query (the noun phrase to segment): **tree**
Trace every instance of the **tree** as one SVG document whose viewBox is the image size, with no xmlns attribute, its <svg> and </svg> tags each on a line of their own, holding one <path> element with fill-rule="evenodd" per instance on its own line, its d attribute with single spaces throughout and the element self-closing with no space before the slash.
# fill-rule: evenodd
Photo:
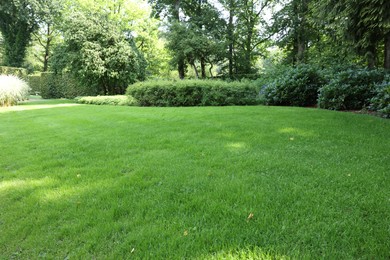
<svg viewBox="0 0 390 260">
<path fill-rule="evenodd" d="M 60 23 L 62 11 L 64 7 L 61 0 L 41 0 L 41 9 L 39 13 L 41 18 L 38 27 L 38 31 L 31 33 L 33 34 L 33 38 L 37 43 L 42 51 L 37 58 L 43 64 L 42 68 L 43 72 L 48 71 L 49 58 L 50 58 L 54 41 L 59 36 L 57 28 Z"/>
<path fill-rule="evenodd" d="M 367 66 L 371 68 L 378 66 L 379 48 L 384 47 L 384 58 L 383 65 L 386 69 L 390 69 L 390 2 L 386 0 L 363 0 L 359 1 L 351 0 L 340 1 L 332 0 L 320 1 L 315 4 L 315 9 L 319 17 L 328 23 L 337 24 L 342 32 L 345 38 L 353 43 L 353 46 L 357 53 L 366 58 Z"/>
<path fill-rule="evenodd" d="M 168 62 L 169 58 L 168 52 L 164 48 L 164 41 L 158 37 L 159 33 L 160 22 L 158 19 L 151 17 L 152 8 L 148 4 L 146 0 L 114 0 L 110 1 L 102 0 L 68 0 L 65 6 L 66 7 L 63 12 L 65 17 L 72 15 L 75 11 L 96 13 L 106 17 L 126 38 L 132 38 L 138 50 L 142 52 L 147 63 L 146 72 L 145 72 L 147 76 L 156 76 L 167 71 L 168 71 L 169 66 Z"/>
<path fill-rule="evenodd" d="M 267 0 L 220 0 L 221 3 L 227 15 L 225 17 L 227 25 L 225 33 L 225 38 L 228 46 L 226 54 L 228 61 L 228 72 L 230 79 L 235 75 L 241 77 L 255 72 L 255 64 L 259 57 L 263 56 L 263 45 L 267 43 L 269 36 L 264 32 L 267 25 L 264 17 L 265 11 L 270 9 L 275 1 Z"/>
<path fill-rule="evenodd" d="M 310 6 L 312 0 L 291 0 L 286 3 L 284 3 L 283 8 L 274 15 L 274 22 L 272 28 L 273 31 L 278 37 L 277 41 L 278 45 L 287 49 L 288 54 L 287 59 L 288 63 L 295 64 L 301 63 L 307 61 L 307 53 L 309 46 L 313 44 L 320 36 L 318 28 L 315 27 L 312 21 L 312 16 Z"/>
<path fill-rule="evenodd" d="M 126 39 L 116 25 L 105 16 L 94 13 L 87 13 L 75 12 L 73 15 L 69 16 L 64 25 L 63 31 L 64 35 L 64 43 L 57 48 L 53 61 L 53 67 L 57 72 L 68 71 L 78 78 L 85 84 L 96 88 L 97 91 L 103 94 L 123 94 L 128 85 L 138 80 L 143 80 L 145 77 L 145 68 L 146 64 L 142 55 L 140 54 L 131 38 Z"/>
<path fill-rule="evenodd" d="M 195 60 L 200 63 L 201 75 L 202 78 L 206 78 L 206 66 L 208 63 L 212 69 L 214 63 L 218 63 L 224 59 L 224 51 L 225 45 L 224 36 L 226 25 L 225 21 L 221 18 L 218 10 L 206 0 L 199 0 L 197 1 L 188 2 L 183 11 L 184 11 L 187 33 L 191 34 L 193 39 L 192 48 L 195 50 L 194 55 Z M 210 70 L 210 77 L 212 74 L 211 69 Z M 193 63 L 192 66 L 196 69 Z"/>
<path fill-rule="evenodd" d="M 233 78 L 234 57 L 234 50 L 235 40 L 234 33 L 235 27 L 233 21 L 234 23 L 235 14 L 237 6 L 238 5 L 237 0 L 223 0 L 221 3 L 229 13 L 228 19 L 227 30 L 227 35 L 228 55 L 227 53 L 228 61 L 228 72 L 229 78 Z"/>
<path fill-rule="evenodd" d="M 3 51 L 4 47 L 3 38 L 0 32 L 0 66 L 3 62 Z"/>
<path fill-rule="evenodd" d="M 160 17 L 161 19 L 161 15 L 165 12 L 167 14 L 168 20 L 171 24 L 175 24 L 180 22 L 180 14 L 182 6 L 182 5 L 186 3 L 179 0 L 149 0 L 148 2 L 152 5 L 153 11 L 153 16 L 156 17 Z M 185 57 L 182 55 L 178 55 L 173 59 L 177 62 L 177 67 L 180 79 L 182 79 L 185 77 L 186 69 Z"/>
<path fill-rule="evenodd" d="M 253 73 L 254 62 L 261 53 L 257 51 L 259 46 L 263 43 L 265 43 L 268 38 L 261 34 L 261 26 L 266 24 L 263 17 L 264 12 L 273 2 L 269 0 L 243 0 L 238 4 L 237 23 L 237 36 L 236 43 L 238 50 L 239 56 L 237 61 L 238 71 L 239 74 L 249 74 Z"/>
<path fill-rule="evenodd" d="M 4 42 L 4 64 L 8 66 L 21 67 L 25 57 L 26 49 L 31 38 L 31 34 L 37 29 L 39 18 L 38 14 L 41 9 L 41 5 L 39 0 L 0 0 L 0 30 L 3 36 Z"/>
</svg>

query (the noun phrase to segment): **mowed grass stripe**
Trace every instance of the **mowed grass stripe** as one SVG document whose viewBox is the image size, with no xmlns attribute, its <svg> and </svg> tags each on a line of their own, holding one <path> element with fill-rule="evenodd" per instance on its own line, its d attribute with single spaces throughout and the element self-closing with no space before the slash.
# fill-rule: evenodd
<svg viewBox="0 0 390 260">
<path fill-rule="evenodd" d="M 390 124 L 388 120 L 367 116 L 313 109 L 274 107 L 229 107 L 151 108 L 99 106 L 77 106 L 31 109 L 23 111 L 7 111 L 0 114 L 0 256 L 4 258 L 16 257 L 21 258 L 170 258 L 273 258 L 323 258 L 389 258 L 390 232 Z"/>
</svg>

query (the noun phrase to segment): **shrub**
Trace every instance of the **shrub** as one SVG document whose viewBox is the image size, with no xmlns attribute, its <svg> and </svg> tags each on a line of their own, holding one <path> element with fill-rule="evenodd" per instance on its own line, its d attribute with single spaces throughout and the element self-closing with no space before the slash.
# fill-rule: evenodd
<svg viewBox="0 0 390 260">
<path fill-rule="evenodd" d="M 390 79 L 389 81 L 385 81 L 380 84 L 377 84 L 375 90 L 375 95 L 370 101 L 370 110 L 377 111 L 381 116 L 386 118 L 390 118 Z"/>
<path fill-rule="evenodd" d="M 115 96 L 88 96 L 77 98 L 75 99 L 80 103 L 84 104 L 105 105 L 128 106 L 130 106 L 136 105 L 135 99 L 129 96 L 121 95 L 117 95 Z"/>
<path fill-rule="evenodd" d="M 41 74 L 40 84 L 41 96 L 46 99 L 51 98 L 74 98 L 78 96 L 93 95 L 97 94 L 93 90 L 82 84 L 69 74 L 63 73 L 65 74 L 57 74 L 48 72 Z"/>
<path fill-rule="evenodd" d="M 40 94 L 41 92 L 41 76 L 39 75 L 29 75 L 28 78 L 28 83 L 31 89 L 30 92 L 32 94 Z"/>
<path fill-rule="evenodd" d="M 63 28 L 64 41 L 55 48 L 51 61 L 52 67 L 55 71 L 62 72 L 66 71 L 82 82 L 83 86 L 88 86 L 95 92 L 103 94 L 123 94 L 129 84 L 145 78 L 146 61 L 143 55 L 138 49 L 133 41 L 126 38 L 120 30 L 118 30 L 118 26 L 106 17 L 98 14 L 86 15 L 82 12 L 73 12 L 73 14 L 66 18 Z"/>
<path fill-rule="evenodd" d="M 214 106 L 237 105 L 253 105 L 258 103 L 258 89 L 252 84 L 248 82 L 230 82 L 206 80 L 181 80 L 179 81 L 156 81 L 140 82 L 129 86 L 127 90 L 127 94 L 135 98 L 140 106 Z"/>
<path fill-rule="evenodd" d="M 323 78 L 315 67 L 308 65 L 302 65 L 295 67 L 285 68 L 283 73 L 278 72 L 278 77 L 270 82 L 268 85 L 263 86 L 260 94 L 261 94 L 265 104 L 270 105 L 295 106 L 311 106 L 316 104 L 319 89 L 325 82 Z"/>
<path fill-rule="evenodd" d="M 9 67 L 5 66 L 0 66 L 0 75 L 11 75 L 16 76 L 22 79 L 27 79 L 27 73 L 28 73 L 26 69 L 22 68 Z"/>
<path fill-rule="evenodd" d="M 56 74 L 49 72 L 45 73 L 41 73 L 41 94 L 42 98 L 48 99 L 51 98 L 59 98 L 63 97 L 63 96 L 60 84 L 61 82 L 58 78 Z"/>
<path fill-rule="evenodd" d="M 17 104 L 18 101 L 22 101 L 28 98 L 29 91 L 29 87 L 27 83 L 23 80 L 15 76 L 9 75 L 0 75 L 0 106 L 4 107 L 5 106 L 9 106 Z"/>
<path fill-rule="evenodd" d="M 328 109 L 339 110 L 354 110 L 361 109 L 368 106 L 371 98 L 375 95 L 375 84 L 383 81 L 385 76 L 385 72 L 381 70 L 355 69 L 349 69 L 335 74 L 334 77 L 329 80 L 329 83 L 322 87 L 319 94 L 318 101 L 319 107 Z"/>
</svg>

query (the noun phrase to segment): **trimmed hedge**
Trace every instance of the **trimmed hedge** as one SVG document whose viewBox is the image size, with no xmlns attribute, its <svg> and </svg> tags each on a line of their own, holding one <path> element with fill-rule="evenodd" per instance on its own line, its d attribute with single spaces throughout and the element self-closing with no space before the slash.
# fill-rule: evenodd
<svg viewBox="0 0 390 260">
<path fill-rule="evenodd" d="M 269 105 L 294 106 L 314 106 L 317 102 L 318 90 L 322 87 L 325 82 L 319 71 L 315 67 L 308 65 L 299 65 L 301 66 L 285 68 L 283 69 L 283 73 L 279 72 L 277 78 L 273 79 L 267 84 L 263 86 L 261 92 L 262 98 L 262 103 Z"/>
<path fill-rule="evenodd" d="M 322 108 L 336 110 L 359 110 L 369 106 L 371 98 L 373 98 L 375 94 L 375 84 L 380 83 L 385 79 L 386 72 L 382 70 L 354 69 L 349 69 L 335 74 L 326 85 L 321 88 L 319 93 L 318 102 L 319 107 Z"/>
<path fill-rule="evenodd" d="M 227 82 L 215 80 L 182 80 L 178 81 L 154 81 L 140 82 L 129 86 L 127 90 L 127 95 L 134 97 L 140 106 L 215 106 L 238 105 L 253 105 L 258 104 L 258 88 L 248 82 Z"/>
<path fill-rule="evenodd" d="M 40 94 L 41 92 L 41 76 L 39 75 L 29 75 L 28 78 L 28 83 L 31 89 L 30 92 L 32 94 Z"/>
<path fill-rule="evenodd" d="M 22 79 L 27 79 L 27 77 L 28 71 L 26 69 L 22 68 L 9 67 L 5 66 L 0 66 L 0 75 L 11 75 L 16 76 Z"/>
<path fill-rule="evenodd" d="M 53 98 L 68 98 L 72 99 L 78 96 L 94 95 L 97 94 L 92 91 L 88 87 L 81 84 L 69 74 L 56 74 L 49 72 L 41 74 L 40 84 L 40 88 L 41 96 L 46 99 Z"/>
<path fill-rule="evenodd" d="M 86 104 L 101 105 L 106 105 L 125 106 L 132 106 L 137 105 L 137 104 L 134 99 L 130 96 L 121 95 L 117 95 L 115 96 L 88 96 L 77 98 L 76 99 L 78 103 Z"/>
</svg>

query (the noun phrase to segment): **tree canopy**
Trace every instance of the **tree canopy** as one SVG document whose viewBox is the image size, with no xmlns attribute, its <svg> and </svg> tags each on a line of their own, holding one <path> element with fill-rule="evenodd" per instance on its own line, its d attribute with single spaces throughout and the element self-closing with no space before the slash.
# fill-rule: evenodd
<svg viewBox="0 0 390 260">
<path fill-rule="evenodd" d="M 177 70 L 179 78 L 192 77 L 204 78 L 216 76 L 234 78 L 252 77 L 258 73 L 264 64 L 271 60 L 276 46 L 282 54 L 280 62 L 294 66 L 303 63 L 314 63 L 323 67 L 341 64 L 360 64 L 371 68 L 378 67 L 390 68 L 390 2 L 385 0 L 340 1 L 330 0 L 319 1 L 307 0 L 196 0 L 192 1 L 172 0 L 116 0 L 110 1 L 96 0 L 0 0 L 0 56 L 2 65 L 21 67 L 27 67 L 31 70 L 49 71 L 58 70 L 61 62 L 57 57 L 68 58 L 68 62 L 62 68 L 66 70 L 96 77 L 97 72 L 102 73 L 106 70 L 99 67 L 103 63 L 115 71 L 119 71 L 112 66 L 122 66 L 123 71 L 131 71 L 128 77 L 131 81 L 151 77 L 169 77 L 171 70 Z M 95 31 L 95 37 L 82 37 L 75 43 L 75 34 L 80 36 L 80 32 L 74 32 L 78 28 L 84 28 L 84 33 Z M 119 62 L 121 55 L 128 56 L 126 65 Z M 119 75 L 106 72 L 111 75 L 110 84 L 117 85 L 112 80 Z M 117 62 L 107 61 L 116 56 Z M 68 52 L 60 56 L 61 50 Z M 80 57 L 72 60 L 72 55 Z M 108 84 L 100 82 L 101 86 Z"/>
</svg>

